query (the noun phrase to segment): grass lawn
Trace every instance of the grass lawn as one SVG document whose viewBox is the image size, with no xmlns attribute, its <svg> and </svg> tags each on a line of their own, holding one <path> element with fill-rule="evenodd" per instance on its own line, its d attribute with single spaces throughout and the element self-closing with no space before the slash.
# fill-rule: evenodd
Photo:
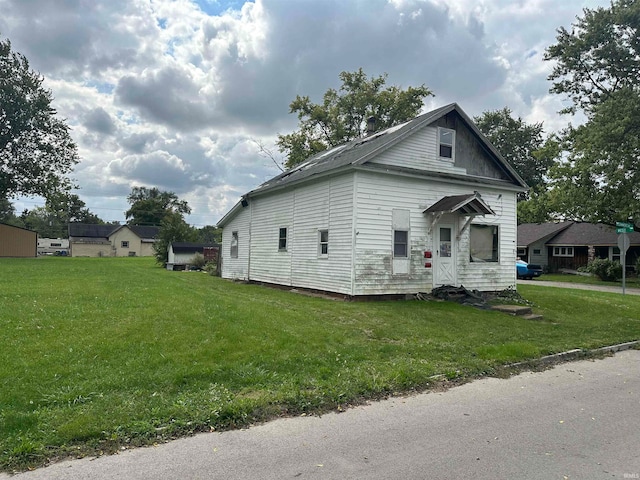
<svg viewBox="0 0 640 480">
<path fill-rule="evenodd" d="M 640 338 L 640 297 L 523 285 L 518 292 L 535 303 L 546 320 L 535 322 L 451 303 L 410 301 L 344 302 L 309 297 L 255 285 L 238 284 L 196 272 L 168 272 L 145 258 L 96 259 L 51 257 L 39 259 L 0 259 L 0 469 L 7 471 L 41 465 L 61 456 L 105 453 L 127 446 L 150 444 L 198 431 L 239 427 L 281 415 L 326 411 L 390 393 L 425 389 L 434 384 L 433 375 L 464 379 L 493 373 L 497 366 L 574 348 L 593 348 Z"/>
</svg>

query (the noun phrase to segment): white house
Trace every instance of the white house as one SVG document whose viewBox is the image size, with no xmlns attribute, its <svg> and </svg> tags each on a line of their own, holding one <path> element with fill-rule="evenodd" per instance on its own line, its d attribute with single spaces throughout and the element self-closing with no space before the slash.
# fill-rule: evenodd
<svg viewBox="0 0 640 480">
<path fill-rule="evenodd" d="M 217 224 L 222 229 L 222 277 L 334 292 L 351 296 L 405 294 L 428 291 L 442 285 L 459 285 L 483 291 L 499 291 L 516 283 L 516 195 L 527 189 L 526 184 L 480 132 L 457 104 L 451 104 L 422 115 L 404 124 L 353 141 L 318 154 L 247 193 Z"/>
</svg>

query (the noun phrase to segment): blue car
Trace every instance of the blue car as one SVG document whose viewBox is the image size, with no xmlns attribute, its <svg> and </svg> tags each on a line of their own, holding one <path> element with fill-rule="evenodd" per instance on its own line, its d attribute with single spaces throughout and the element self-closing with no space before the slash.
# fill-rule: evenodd
<svg viewBox="0 0 640 480">
<path fill-rule="evenodd" d="M 522 279 L 527 279 L 531 280 L 535 277 L 539 277 L 542 273 L 542 267 L 538 265 L 530 264 L 522 260 L 517 260 L 516 263 L 517 274 L 517 278 Z"/>
</svg>

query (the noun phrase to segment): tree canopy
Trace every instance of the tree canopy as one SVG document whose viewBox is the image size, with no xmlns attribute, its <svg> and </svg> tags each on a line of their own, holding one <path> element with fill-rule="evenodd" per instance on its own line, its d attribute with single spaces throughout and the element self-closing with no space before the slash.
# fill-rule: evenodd
<svg viewBox="0 0 640 480">
<path fill-rule="evenodd" d="M 546 181 L 545 176 L 553 161 L 542 148 L 544 144 L 542 123 L 527 124 L 520 117 L 514 118 L 510 109 L 506 107 L 500 110 L 487 111 L 473 120 L 480 130 L 530 187 L 534 190 L 544 188 Z M 528 198 L 528 193 L 520 196 L 521 201 Z"/>
<path fill-rule="evenodd" d="M 131 206 L 125 213 L 128 224 L 135 225 L 144 225 L 159 226 L 167 215 L 171 213 L 178 213 L 180 216 L 191 213 L 191 209 L 186 201 L 180 200 L 174 192 L 162 191 L 157 188 L 137 187 L 133 187 L 131 192 L 126 199 Z"/>
<path fill-rule="evenodd" d="M 58 193 L 50 196 L 47 199 L 44 207 L 36 207 L 30 210 L 24 210 L 15 223 L 21 226 L 38 232 L 40 237 L 49 238 L 68 238 L 68 223 L 75 222 L 94 224 L 102 224 L 105 222 L 88 209 L 83 201 L 75 194 Z"/>
<path fill-rule="evenodd" d="M 0 40 L 0 197 L 7 199 L 19 195 L 47 197 L 53 193 L 68 190 L 73 186 L 67 176 L 78 161 L 77 147 L 70 137 L 69 128 L 63 120 L 56 117 L 56 112 L 51 105 L 52 93 L 43 87 L 43 78 L 29 67 L 27 59 L 22 55 L 12 51 L 10 40 Z"/>
<path fill-rule="evenodd" d="M 557 31 L 557 43 L 548 47 L 544 59 L 556 62 L 549 78 L 554 84 L 550 92 L 567 95 L 573 102 L 573 106 L 569 107 L 565 112 L 574 112 L 579 108 L 588 113 L 597 105 L 604 101 L 617 91 L 624 89 L 631 89 L 637 91 L 640 74 L 640 3 L 635 0 L 618 0 L 612 2 L 609 8 L 583 9 L 583 17 L 578 17 L 570 32 L 562 26 Z"/>
<path fill-rule="evenodd" d="M 199 239 L 198 231 L 186 223 L 182 215 L 178 212 L 174 211 L 170 211 L 164 217 L 161 223 L 157 239 L 153 245 L 154 254 L 156 262 L 164 266 L 168 260 L 169 245 L 174 242 L 197 242 Z"/>
<path fill-rule="evenodd" d="M 640 222 L 640 174 L 638 170 L 640 153 L 640 2 L 633 0 L 618 0 L 612 2 L 609 8 L 585 9 L 570 32 L 563 28 L 558 29 L 557 43 L 547 49 L 545 59 L 557 62 L 549 79 L 553 81 L 551 92 L 567 95 L 574 104 L 563 111 L 570 114 L 581 110 L 588 120 L 583 125 L 567 128 L 563 135 L 567 153 L 557 167 L 551 170 L 552 189 L 555 206 L 566 218 L 610 223 L 631 219 Z"/>
<path fill-rule="evenodd" d="M 377 130 L 384 129 L 407 121 L 417 116 L 423 104 L 423 99 L 434 94 L 424 85 L 402 89 L 396 86 L 386 86 L 387 74 L 369 78 L 361 68 L 355 72 L 343 72 L 339 75 L 342 85 L 339 90 L 331 88 L 325 92 L 322 103 L 315 105 L 308 96 L 298 96 L 290 103 L 290 113 L 297 113 L 299 121 L 298 130 L 286 135 L 278 135 L 278 149 L 287 156 L 285 167 L 290 168 L 302 162 L 314 154 L 362 136 L 366 133 L 368 118 L 375 117 Z"/>
</svg>

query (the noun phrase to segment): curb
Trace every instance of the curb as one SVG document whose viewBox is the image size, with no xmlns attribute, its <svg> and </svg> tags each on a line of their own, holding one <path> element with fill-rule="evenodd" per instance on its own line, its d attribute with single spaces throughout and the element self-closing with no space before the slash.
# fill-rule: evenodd
<svg viewBox="0 0 640 480">
<path fill-rule="evenodd" d="M 545 356 L 537 359 L 533 359 L 529 361 L 519 362 L 507 365 L 507 367 L 518 367 L 536 365 L 547 365 L 569 361 L 587 357 L 627 350 L 640 346 L 640 340 L 636 340 L 619 344 L 588 350 L 580 349 L 576 349 Z"/>
</svg>

